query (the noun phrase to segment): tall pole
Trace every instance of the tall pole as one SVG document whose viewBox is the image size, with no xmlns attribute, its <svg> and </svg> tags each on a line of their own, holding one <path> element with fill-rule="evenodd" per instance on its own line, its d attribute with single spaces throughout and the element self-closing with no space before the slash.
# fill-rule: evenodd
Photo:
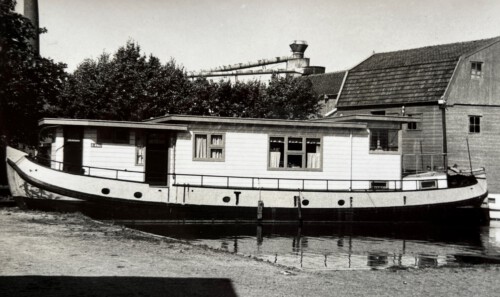
<svg viewBox="0 0 500 297">
<path fill-rule="evenodd" d="M 472 169 L 471 157 L 470 153 L 469 142 L 468 137 L 466 137 L 467 147 L 468 151 L 468 155 L 470 167 L 470 169 L 471 175 L 473 170 Z"/>
<path fill-rule="evenodd" d="M 32 39 L 29 41 L 32 46 L 34 51 L 37 56 L 40 54 L 39 33 L 38 34 L 39 26 L 39 17 L 38 4 L 38 0 L 24 0 L 24 16 L 28 19 L 30 20 L 36 31 L 36 36 Z"/>
</svg>

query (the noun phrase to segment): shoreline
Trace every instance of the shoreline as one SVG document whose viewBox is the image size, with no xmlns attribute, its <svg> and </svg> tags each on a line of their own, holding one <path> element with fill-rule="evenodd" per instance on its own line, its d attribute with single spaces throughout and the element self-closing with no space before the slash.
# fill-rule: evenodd
<svg viewBox="0 0 500 297">
<path fill-rule="evenodd" d="M 452 296 L 496 296 L 500 291 L 500 265 L 475 265 L 417 269 L 402 269 L 335 271 L 307 271 L 279 265 L 250 256 L 232 253 L 123 227 L 93 220 L 80 214 L 67 214 L 22 210 L 15 208 L 0 208 L 0 291 L 7 292 L 6 296 L 65 296 L 69 295 L 88 296 L 292 296 L 404 296 L 427 295 Z"/>
</svg>

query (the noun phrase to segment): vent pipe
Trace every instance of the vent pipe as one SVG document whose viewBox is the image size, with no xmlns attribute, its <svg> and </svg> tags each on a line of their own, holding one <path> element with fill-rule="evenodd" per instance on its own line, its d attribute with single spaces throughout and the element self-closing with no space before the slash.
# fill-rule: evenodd
<svg viewBox="0 0 500 297">
<path fill-rule="evenodd" d="M 291 50 L 292 48 L 293 58 L 304 58 L 304 53 L 308 46 L 307 42 L 303 40 L 296 40 L 291 44 L 290 45 Z"/>
</svg>

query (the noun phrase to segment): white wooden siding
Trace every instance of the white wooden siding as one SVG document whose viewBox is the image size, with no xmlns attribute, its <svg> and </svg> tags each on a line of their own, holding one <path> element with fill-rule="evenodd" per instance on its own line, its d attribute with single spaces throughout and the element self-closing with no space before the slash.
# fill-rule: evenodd
<svg viewBox="0 0 500 297">
<path fill-rule="evenodd" d="M 60 128 L 57 128 L 54 135 L 55 139 L 53 143 L 51 145 L 51 154 L 50 159 L 57 162 L 53 162 L 51 164 L 51 168 L 59 170 L 62 170 L 62 164 L 60 163 L 56 163 L 59 162 L 63 162 L 64 150 L 64 142 L 63 129 L 59 127 Z"/>
<path fill-rule="evenodd" d="M 121 144 L 103 143 L 98 147 L 93 147 L 91 146 L 97 142 L 97 130 L 94 128 L 84 128 L 83 153 L 83 166 L 98 167 L 130 171 L 128 172 L 118 171 L 118 178 L 136 181 L 144 181 L 144 166 L 135 165 L 135 156 L 136 152 L 135 141 L 135 133 L 131 131 L 130 134 L 129 144 Z M 102 170 L 91 168 L 90 173 L 91 175 L 112 178 L 117 178 L 117 172 L 112 170 Z M 89 174 L 88 168 L 84 168 L 86 174 Z"/>
<path fill-rule="evenodd" d="M 193 161 L 193 148 L 192 139 L 185 138 L 177 140 L 175 151 L 175 169 L 177 174 L 211 175 L 273 178 L 273 180 L 258 180 L 254 186 L 267 187 L 275 187 L 277 178 L 301 179 L 342 180 L 356 179 L 369 180 L 399 180 L 401 176 L 401 156 L 397 154 L 369 154 L 369 139 L 367 131 L 356 131 L 352 137 L 352 159 L 351 155 L 351 137 L 349 131 L 340 131 L 333 135 L 323 136 L 323 162 L 322 171 L 302 171 L 268 170 L 268 148 L 269 134 L 264 134 L 237 132 L 226 132 L 225 155 L 225 162 Z M 195 184 L 201 181 L 199 177 L 188 177 L 177 176 L 177 183 Z M 203 182 L 223 186 L 227 185 L 227 178 L 205 178 Z M 301 188 L 303 182 L 280 181 L 281 186 Z M 349 181 L 344 182 L 332 182 L 328 188 L 349 188 Z M 357 183 L 357 188 L 367 188 L 368 182 Z M 231 179 L 230 183 L 234 186 L 238 183 L 237 179 Z M 252 180 L 240 180 L 239 182 L 247 184 Z M 310 182 L 311 187 L 317 186 L 318 182 Z"/>
</svg>

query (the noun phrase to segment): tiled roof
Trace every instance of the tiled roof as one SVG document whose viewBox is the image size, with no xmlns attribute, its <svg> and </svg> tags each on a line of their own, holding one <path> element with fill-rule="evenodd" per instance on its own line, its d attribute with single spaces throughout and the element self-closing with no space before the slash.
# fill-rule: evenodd
<svg viewBox="0 0 500 297">
<path fill-rule="evenodd" d="M 303 77 L 312 81 L 313 89 L 318 95 L 333 94 L 337 94 L 341 88 L 345 73 L 345 71 L 340 72 L 335 72 L 320 74 L 316 74 Z"/>
<path fill-rule="evenodd" d="M 390 52 L 375 54 L 351 70 L 349 72 L 340 97 L 337 104 L 339 108 L 346 107 L 376 105 L 420 103 L 421 102 L 437 102 L 444 93 L 453 73 L 459 58 L 463 55 L 473 52 L 500 39 L 498 37 L 489 39 L 425 47 L 421 48 Z"/>
</svg>

